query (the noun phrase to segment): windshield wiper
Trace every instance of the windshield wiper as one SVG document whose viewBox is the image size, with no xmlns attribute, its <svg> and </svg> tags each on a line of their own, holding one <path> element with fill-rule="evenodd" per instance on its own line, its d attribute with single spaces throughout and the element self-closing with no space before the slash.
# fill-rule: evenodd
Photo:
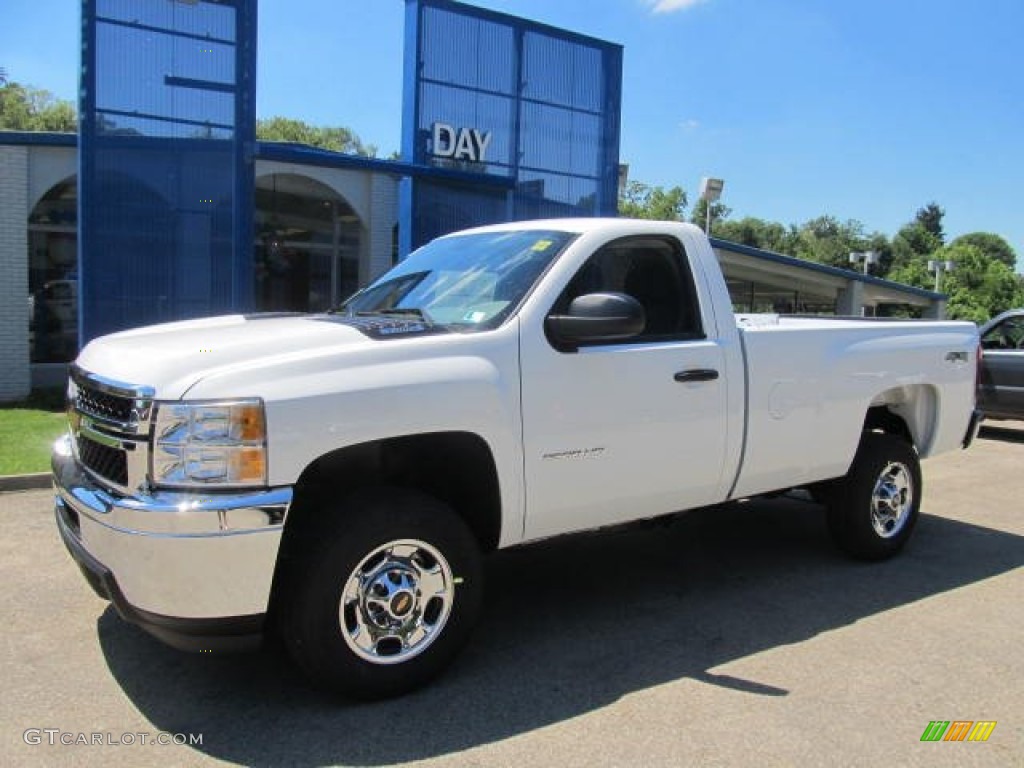
<svg viewBox="0 0 1024 768">
<path fill-rule="evenodd" d="M 432 327 L 435 323 L 425 309 L 414 307 L 392 307 L 392 308 L 373 310 L 363 310 L 355 312 L 355 316 L 412 316 L 418 318 Z"/>
</svg>

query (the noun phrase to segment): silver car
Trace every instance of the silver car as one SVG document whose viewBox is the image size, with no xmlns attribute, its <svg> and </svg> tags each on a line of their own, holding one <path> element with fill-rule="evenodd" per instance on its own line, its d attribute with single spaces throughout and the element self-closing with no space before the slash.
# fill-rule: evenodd
<svg viewBox="0 0 1024 768">
<path fill-rule="evenodd" d="M 980 332 L 983 351 L 981 376 L 978 394 L 978 406 L 988 419 L 1013 419 L 1024 420 L 1024 309 L 1016 309 L 1001 314 L 981 327 Z"/>
</svg>

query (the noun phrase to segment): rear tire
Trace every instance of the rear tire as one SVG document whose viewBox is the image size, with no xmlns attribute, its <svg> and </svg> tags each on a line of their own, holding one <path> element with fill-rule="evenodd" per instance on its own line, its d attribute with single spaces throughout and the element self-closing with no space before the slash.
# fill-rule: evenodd
<svg viewBox="0 0 1024 768">
<path fill-rule="evenodd" d="M 325 517 L 309 550 L 300 554 L 283 581 L 281 600 L 281 631 L 289 652 L 315 685 L 356 698 L 375 699 L 400 695 L 419 687 L 440 673 L 464 646 L 479 615 L 482 595 L 482 568 L 478 544 L 461 518 L 449 506 L 418 492 L 394 488 L 378 488 L 357 493 L 339 510 L 322 509 L 317 512 Z"/>
<path fill-rule="evenodd" d="M 900 551 L 909 538 L 918 519 L 922 490 L 922 480 L 918 455 L 914 447 L 898 437 L 880 433 L 864 433 L 848 475 L 831 482 L 827 492 L 829 530 L 836 545 L 846 553 L 858 559 L 877 561 L 891 557 Z"/>
</svg>

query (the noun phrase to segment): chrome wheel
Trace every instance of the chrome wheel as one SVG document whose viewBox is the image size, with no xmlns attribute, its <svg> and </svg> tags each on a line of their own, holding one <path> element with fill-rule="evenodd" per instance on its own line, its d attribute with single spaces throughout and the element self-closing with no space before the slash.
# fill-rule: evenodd
<svg viewBox="0 0 1024 768">
<path fill-rule="evenodd" d="M 377 664 L 395 664 L 404 662 L 424 651 L 439 637 L 451 613 L 454 601 L 455 583 L 449 563 L 438 550 L 422 541 L 403 539 L 383 545 L 361 560 L 346 581 L 339 606 L 339 622 L 345 641 L 351 650 L 364 660 Z"/>
<path fill-rule="evenodd" d="M 827 489 L 829 530 L 838 547 L 857 559 L 876 561 L 894 556 L 906 544 L 916 525 L 923 488 L 918 454 L 914 446 L 898 436 L 875 432 L 868 432 L 863 435 L 855 457 L 846 475 L 829 482 Z"/>
<path fill-rule="evenodd" d="M 912 475 L 907 466 L 898 462 L 889 462 L 877 478 L 871 498 L 871 523 L 874 530 L 881 538 L 888 539 L 899 534 L 909 517 L 914 503 L 914 489 Z"/>
</svg>

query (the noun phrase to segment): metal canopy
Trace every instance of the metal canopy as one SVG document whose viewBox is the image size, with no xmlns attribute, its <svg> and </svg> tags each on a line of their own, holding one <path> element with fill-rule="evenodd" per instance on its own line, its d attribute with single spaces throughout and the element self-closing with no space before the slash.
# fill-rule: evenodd
<svg viewBox="0 0 1024 768">
<path fill-rule="evenodd" d="M 752 292 L 759 297 L 759 303 L 771 302 L 772 298 L 811 305 L 819 309 L 821 305 L 835 305 L 842 292 L 850 290 L 854 284 L 860 283 L 861 301 L 865 307 L 893 304 L 924 308 L 930 308 L 946 299 L 944 295 L 854 272 L 805 261 L 713 238 L 714 250 L 731 289 Z"/>
</svg>

